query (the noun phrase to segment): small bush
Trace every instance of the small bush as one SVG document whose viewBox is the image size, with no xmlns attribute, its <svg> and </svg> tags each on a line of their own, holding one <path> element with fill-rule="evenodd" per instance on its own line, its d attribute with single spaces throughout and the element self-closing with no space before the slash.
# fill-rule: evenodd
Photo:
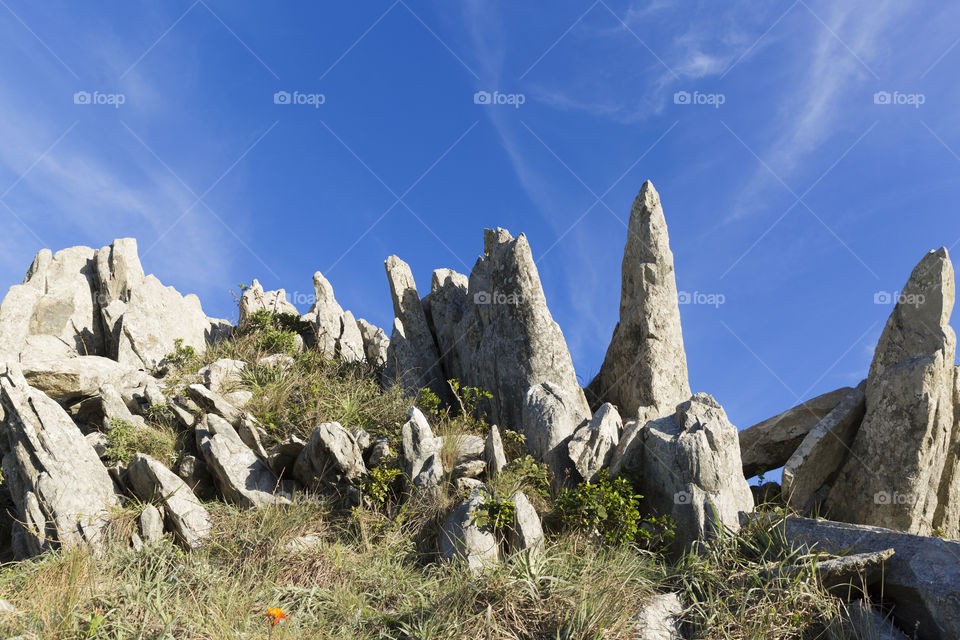
<svg viewBox="0 0 960 640">
<path fill-rule="evenodd" d="M 632 485 L 624 477 L 610 481 L 608 470 L 602 470 L 595 483 L 583 483 L 572 489 L 565 489 L 558 498 L 556 508 L 561 523 L 566 527 L 601 536 L 611 543 L 618 544 L 634 541 L 638 534 L 640 521 L 639 502 L 642 496 L 635 494 Z"/>
<path fill-rule="evenodd" d="M 171 366 L 182 369 L 189 367 L 197 361 L 198 357 L 194 348 L 188 345 L 184 346 L 182 338 L 176 338 L 174 344 L 174 352 L 166 354 L 165 359 Z"/>
<path fill-rule="evenodd" d="M 474 524 L 479 527 L 487 527 L 495 531 L 501 532 L 514 523 L 515 517 L 515 503 L 509 497 L 498 491 L 488 491 L 484 501 L 474 512 L 472 518 Z"/>
</svg>

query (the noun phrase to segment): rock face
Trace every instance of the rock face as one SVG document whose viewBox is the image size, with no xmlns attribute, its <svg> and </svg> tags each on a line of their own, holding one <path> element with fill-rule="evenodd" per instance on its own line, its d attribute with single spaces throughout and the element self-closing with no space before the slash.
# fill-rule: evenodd
<svg viewBox="0 0 960 640">
<path fill-rule="evenodd" d="M 609 465 L 623 429 L 622 421 L 615 407 L 606 402 L 598 410 L 589 423 L 580 427 L 573 435 L 568 443 L 569 456 L 584 482 L 593 482 L 598 472 Z"/>
<path fill-rule="evenodd" d="M 751 512 L 754 505 L 752 494 L 742 472 L 736 428 L 729 421 L 723 409 L 711 396 L 702 393 L 677 406 L 674 415 L 649 422 L 640 430 L 632 445 L 623 455 L 632 462 L 621 465 L 622 471 L 639 479 L 639 492 L 645 496 L 647 505 L 654 513 L 671 516 L 677 522 L 677 542 L 684 545 L 715 536 L 720 526 L 738 531 L 741 512 Z"/>
<path fill-rule="evenodd" d="M 0 406 L 3 412 L 3 474 L 16 510 L 16 519 L 23 524 L 23 536 L 29 554 L 82 543 L 99 544 L 108 521 L 109 511 L 118 505 L 112 480 L 93 448 L 59 404 L 39 391 L 30 387 L 16 366 L 7 366 L 0 375 Z"/>
<path fill-rule="evenodd" d="M 146 455 L 138 453 L 128 468 L 127 482 L 140 500 L 147 501 L 157 499 L 163 502 L 164 511 L 170 527 L 188 548 L 197 548 L 211 532 L 211 522 L 208 514 L 191 489 L 178 477 L 159 462 Z"/>
<path fill-rule="evenodd" d="M 651 419 L 670 413 L 675 405 L 691 396 L 684 350 L 672 253 L 670 249 L 667 228 L 658 193 L 649 181 L 644 183 L 632 207 L 622 267 L 622 282 L 619 320 L 600 371 L 588 388 L 593 403 L 610 402 L 618 407 L 623 416 Z"/>
<path fill-rule="evenodd" d="M 314 487 L 323 482 L 357 481 L 366 471 L 363 460 L 362 452 L 353 435 L 336 422 L 319 424 L 312 433 L 310 439 L 299 455 L 294 467 L 294 476 L 306 486 Z"/>
<path fill-rule="evenodd" d="M 873 553 L 893 548 L 894 554 L 885 563 L 882 579 L 873 583 L 871 591 L 894 603 L 893 616 L 901 629 L 917 630 L 919 640 L 939 640 L 945 638 L 960 638 L 960 561 L 960 542 L 917 536 L 881 528 L 794 517 L 785 519 L 784 531 L 788 540 L 811 549 L 833 553 Z"/>
<path fill-rule="evenodd" d="M 943 520 L 945 513 L 953 512 L 953 501 L 960 500 L 960 488 L 953 477 L 954 465 L 948 463 L 951 448 L 955 445 L 956 429 L 953 401 L 955 380 L 954 365 L 956 337 L 949 323 L 955 296 L 954 272 L 946 248 L 927 254 L 913 271 L 885 327 L 872 362 L 866 386 L 866 413 L 851 449 L 826 502 L 827 513 L 841 521 L 880 526 L 923 535 L 938 529 L 956 538 L 960 522 Z"/>
<path fill-rule="evenodd" d="M 238 325 L 242 327 L 255 312 L 265 310 L 277 314 L 290 314 L 299 316 L 299 312 L 293 304 L 287 301 L 285 290 L 265 291 L 259 281 L 255 279 L 252 283 L 243 293 L 239 302 L 239 316 Z"/>
<path fill-rule="evenodd" d="M 783 466 L 810 431 L 846 397 L 852 390 L 847 387 L 821 395 L 744 430 L 739 433 L 744 475 L 749 478 Z"/>
<path fill-rule="evenodd" d="M 389 344 L 389 339 L 381 328 L 375 326 L 361 318 L 356 321 L 360 332 L 365 355 L 367 362 L 376 367 L 384 366 L 387 361 L 387 355 Z"/>
<path fill-rule="evenodd" d="M 53 360 L 24 363 L 21 368 L 24 376 L 30 385 L 55 399 L 67 399 L 95 395 L 100 387 L 105 384 L 119 385 L 122 381 L 131 385 L 136 383 L 136 370 L 112 360 L 99 356 L 81 356 L 62 360 Z"/>
<path fill-rule="evenodd" d="M 422 304 L 409 265 L 395 256 L 391 256 L 384 262 L 396 317 L 403 329 L 397 336 L 396 326 L 391 339 L 387 357 L 387 369 L 384 375 L 388 383 L 398 385 L 411 392 L 426 386 L 442 399 L 449 399 L 449 391 L 440 362 L 439 354 Z M 394 345 L 395 339 L 407 341 L 406 347 L 398 352 Z"/>
<path fill-rule="evenodd" d="M 309 311 L 301 318 L 313 325 L 317 349 L 326 357 L 331 358 L 338 355 L 348 362 L 365 361 L 365 347 L 362 335 L 356 321 L 350 312 L 345 312 L 336 300 L 332 285 L 319 271 L 313 275 L 314 295 L 314 302 Z"/>
<path fill-rule="evenodd" d="M 499 550 L 495 534 L 487 528 L 477 526 L 473 516 L 486 500 L 487 490 L 481 486 L 471 492 L 470 496 L 452 512 L 442 527 L 439 543 L 441 557 L 447 560 L 460 559 L 466 561 L 471 570 L 480 571 L 499 562 Z"/>
<path fill-rule="evenodd" d="M 466 276 L 450 269 L 436 269 L 432 275 L 429 312 L 429 320 L 435 337 L 441 362 L 448 378 L 459 377 L 466 369 L 464 344 L 459 333 L 459 327 L 464 318 L 472 314 L 471 302 L 468 296 L 469 280 Z"/>
<path fill-rule="evenodd" d="M 562 480 L 572 465 L 567 444 L 575 431 L 589 419 L 589 414 L 584 415 L 577 399 L 571 398 L 562 387 L 548 381 L 532 387 L 527 393 L 521 418 L 521 422 L 527 446 L 535 458 L 549 465 L 557 479 Z"/>
<path fill-rule="evenodd" d="M 823 498 L 849 451 L 866 411 L 865 382 L 855 389 L 851 390 L 841 402 L 810 431 L 785 464 L 782 473 L 782 492 L 789 504 L 801 512 L 812 512 Z"/>
</svg>

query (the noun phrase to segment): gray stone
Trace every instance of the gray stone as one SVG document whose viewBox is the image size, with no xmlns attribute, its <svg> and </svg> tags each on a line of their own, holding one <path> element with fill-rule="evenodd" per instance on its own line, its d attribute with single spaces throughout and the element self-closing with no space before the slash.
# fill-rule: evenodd
<svg viewBox="0 0 960 640">
<path fill-rule="evenodd" d="M 818 562 L 816 568 L 818 579 L 823 587 L 832 590 L 843 587 L 851 586 L 855 588 L 874 583 L 882 578 L 885 563 L 895 554 L 895 549 L 885 549 L 880 551 L 852 554 Z"/>
<path fill-rule="evenodd" d="M 313 275 L 313 281 L 315 296 L 314 303 L 303 319 L 311 324 L 314 328 L 317 349 L 327 358 L 339 356 L 347 362 L 365 361 L 365 355 L 363 337 L 352 314 L 344 311 L 335 298 L 333 287 L 319 271 Z"/>
<path fill-rule="evenodd" d="M 294 467 L 294 477 L 306 486 L 315 487 L 324 482 L 335 483 L 342 481 L 356 482 L 366 471 L 361 450 L 352 435 L 337 422 L 319 424 L 311 434 L 308 442 L 298 457 Z"/>
<path fill-rule="evenodd" d="M 668 414 L 676 404 L 691 397 L 682 333 L 673 258 L 659 195 L 648 180 L 643 185 L 632 206 L 622 266 L 622 281 L 619 319 L 600 371 L 588 387 L 593 403 L 609 402 L 617 406 L 625 417 L 653 418 Z"/>
<path fill-rule="evenodd" d="M 646 602 L 639 612 L 635 628 L 634 640 L 683 640 L 684 636 L 681 630 L 681 616 L 684 609 L 677 592 L 654 595 Z"/>
<path fill-rule="evenodd" d="M 273 368 L 288 369 L 294 366 L 296 360 L 291 356 L 279 353 L 264 357 L 257 360 L 257 366 L 264 367 Z"/>
<path fill-rule="evenodd" d="M 439 453 L 434 453 L 424 460 L 417 473 L 412 480 L 411 486 L 417 491 L 434 496 L 438 496 L 441 483 L 443 479 L 444 468 Z"/>
<path fill-rule="evenodd" d="M 485 446 L 484 439 L 478 436 L 465 434 L 460 434 L 441 437 L 441 447 L 456 453 L 455 458 L 454 465 L 458 465 L 482 459 L 484 454 Z"/>
<path fill-rule="evenodd" d="M 341 334 L 338 343 L 338 352 L 341 358 L 347 362 L 366 362 L 366 357 L 365 344 L 357 322 L 353 315 L 350 311 L 344 311 L 341 316 Z"/>
<path fill-rule="evenodd" d="M 144 272 L 138 254 L 137 240 L 133 238 L 115 239 L 112 244 L 101 248 L 96 255 L 96 264 L 97 290 L 99 294 L 101 306 L 106 306 L 116 300 L 123 302 L 129 301 L 133 290 L 144 279 Z"/>
<path fill-rule="evenodd" d="M 395 315 L 402 328 L 401 333 L 409 348 L 401 354 L 394 354 L 394 335 L 388 349 L 388 374 L 385 370 L 386 382 L 414 393 L 420 388 L 427 387 L 443 400 L 450 400 L 450 394 L 439 358 L 439 354 L 424 311 L 409 265 L 395 256 L 391 256 L 384 262 L 391 293 Z"/>
<path fill-rule="evenodd" d="M 918 640 L 939 640 L 945 638 L 960 638 L 960 542 L 918 536 L 881 528 L 788 516 L 782 525 L 786 539 L 803 548 L 835 554 L 848 553 L 872 553 L 894 548 L 894 555 L 885 563 L 882 579 L 873 584 L 871 592 L 893 603 L 893 618 L 901 629 L 916 630 Z"/>
<path fill-rule="evenodd" d="M 390 458 L 393 454 L 390 448 L 388 439 L 380 438 L 372 445 L 369 456 L 369 467 L 372 468 L 378 466 L 384 461 Z"/>
<path fill-rule="evenodd" d="M 307 534 L 309 535 L 300 536 L 293 538 L 286 543 L 284 548 L 287 554 L 295 554 L 317 550 L 323 546 L 323 537 L 318 534 Z"/>
<path fill-rule="evenodd" d="M 200 498 L 208 500 L 215 497 L 215 481 L 210 471 L 208 466 L 203 460 L 191 455 L 185 455 L 180 461 L 177 467 L 177 474 L 187 485 L 192 490 L 194 494 Z"/>
<path fill-rule="evenodd" d="M 369 450 L 373 443 L 372 439 L 369 433 L 361 428 L 357 427 L 350 430 L 350 432 L 357 444 L 357 445 L 364 454 Z"/>
<path fill-rule="evenodd" d="M 566 393 L 563 387 L 547 381 L 530 388 L 525 399 L 521 420 L 523 432 L 526 438 L 526 443 L 532 454 L 538 460 L 544 462 L 552 469 L 556 477 L 562 480 L 571 466 L 567 443 L 576 430 L 590 418 L 589 414 L 583 414 L 579 401 Z"/>
<path fill-rule="evenodd" d="M 849 454 L 827 498 L 826 511 L 834 519 L 861 524 L 869 524 L 923 535 L 938 530 L 953 538 L 960 535 L 958 518 L 944 519 L 946 513 L 955 513 L 960 491 L 948 458 L 958 439 L 953 405 L 956 337 L 949 323 L 955 296 L 954 272 L 946 249 L 928 253 L 913 271 L 883 331 L 872 362 L 866 386 L 866 413 Z"/>
<path fill-rule="evenodd" d="M 783 466 L 812 429 L 844 400 L 853 389 L 845 387 L 816 397 L 773 417 L 741 431 L 739 435 L 744 475 L 749 478 Z"/>
<path fill-rule="evenodd" d="M 106 434 L 96 431 L 88 433 L 84 437 L 85 439 L 95 451 L 98 457 L 102 460 L 106 457 L 110 441 Z"/>
<path fill-rule="evenodd" d="M 291 477 L 294 469 L 295 463 L 306 445 L 306 442 L 294 435 L 290 435 L 270 449 L 267 455 L 267 462 L 272 471 L 280 478 Z"/>
<path fill-rule="evenodd" d="M 383 329 L 376 326 L 361 318 L 357 320 L 357 325 L 361 335 L 365 355 L 367 362 L 376 367 L 381 367 L 385 365 L 387 361 L 387 353 L 389 345 L 389 339 Z"/>
<path fill-rule="evenodd" d="M 26 549 L 31 555 L 59 547 L 68 547 L 83 543 L 99 546 L 109 521 L 110 511 L 118 505 L 113 482 L 94 449 L 59 404 L 39 391 L 30 387 L 16 365 L 7 365 L 7 369 L 0 374 L 0 405 L 2 409 L 6 452 L 2 462 L 4 480 L 14 504 L 16 519 L 21 523 Z"/>
<path fill-rule="evenodd" d="M 580 427 L 571 437 L 567 445 L 570 459 L 583 480 L 592 483 L 601 469 L 609 465 L 623 429 L 622 421 L 616 407 L 605 402 L 597 411 L 590 422 Z"/>
<path fill-rule="evenodd" d="M 237 427 L 237 432 L 241 440 L 262 459 L 267 460 L 268 455 L 263 446 L 262 441 L 266 436 L 256 419 L 249 415 L 244 413 L 239 420 Z"/>
<path fill-rule="evenodd" d="M 444 560 L 464 560 L 472 570 L 478 572 L 499 563 L 499 550 L 497 540 L 494 534 L 488 527 L 478 527 L 474 521 L 474 515 L 487 499 L 487 490 L 482 486 L 472 491 L 467 500 L 462 503 L 449 515 L 442 528 L 440 535 L 440 554 Z"/>
<path fill-rule="evenodd" d="M 432 274 L 429 313 L 429 319 L 435 338 L 441 363 L 448 379 L 461 377 L 463 371 L 470 365 L 462 360 L 467 356 L 463 348 L 465 344 L 459 330 L 460 325 L 464 318 L 473 314 L 468 294 L 469 281 L 467 276 L 448 269 L 437 269 Z"/>
<path fill-rule="evenodd" d="M 9 289 L 0 306 L 0 360 L 7 362 L 15 362 L 19 360 L 19 355 L 30 333 L 30 326 L 33 310 L 41 294 L 37 288 L 25 285 L 14 285 Z M 64 342 L 59 338 L 53 337 L 57 341 L 62 342 L 69 348 L 75 351 L 74 340 Z"/>
<path fill-rule="evenodd" d="M 225 401 L 238 409 L 242 409 L 253 399 L 253 393 L 248 390 L 240 390 L 226 393 L 225 392 L 222 396 Z"/>
<path fill-rule="evenodd" d="M 57 361 L 38 361 L 22 364 L 21 369 L 25 378 L 30 385 L 55 399 L 64 399 L 95 395 L 103 384 L 119 385 L 122 381 L 129 383 L 135 379 L 142 379 L 143 374 L 130 367 L 100 356 L 81 356 Z"/>
<path fill-rule="evenodd" d="M 180 478 L 156 460 L 144 454 L 138 453 L 128 468 L 127 481 L 131 489 L 140 500 L 145 501 L 159 500 L 163 503 L 165 515 L 170 527 L 187 548 L 197 548 L 210 534 L 212 526 L 207 512 L 189 486 Z M 144 532 L 144 539 L 151 540 Z"/>
<path fill-rule="evenodd" d="M 209 389 L 215 393 L 222 393 L 234 390 L 241 382 L 240 374 L 246 367 L 246 363 L 240 360 L 226 359 L 219 359 L 200 369 L 198 374 Z"/>
<path fill-rule="evenodd" d="M 783 494 L 791 506 L 804 513 L 810 512 L 817 507 L 816 500 L 833 479 L 849 452 L 866 410 L 865 383 L 861 383 L 857 388 L 850 391 L 839 404 L 810 431 L 785 464 L 782 472 Z"/>
<path fill-rule="evenodd" d="M 454 486 L 459 495 L 467 496 L 476 489 L 484 486 L 483 481 L 473 478 L 460 477 L 454 481 Z"/>
<path fill-rule="evenodd" d="M 28 335 L 22 343 L 17 343 L 22 345 L 19 356 L 21 366 L 53 361 L 60 361 L 78 357 L 80 354 L 69 344 L 61 338 L 49 335 Z M 17 358 L 11 352 L 9 360 L 14 362 Z M 0 335 L 7 332 L 0 330 Z M 10 344 L 11 350 L 16 345 Z M 4 322 L 1 316 L 0 323 Z M 3 311 L 0 310 L 0 317 Z"/>
<path fill-rule="evenodd" d="M 250 316 L 259 311 L 267 310 L 274 314 L 290 314 L 300 316 L 299 312 L 293 304 L 287 301 L 285 290 L 265 291 L 256 278 L 252 283 L 243 293 L 239 302 L 239 315 L 238 326 L 244 327 Z"/>
<path fill-rule="evenodd" d="M 515 553 L 526 550 L 538 553 L 543 549 L 545 539 L 540 519 L 536 511 L 523 492 L 515 492 L 510 499 L 514 504 L 515 508 L 514 522 L 509 530 L 508 541 L 511 552 Z"/>
<path fill-rule="evenodd" d="M 436 456 L 439 463 L 439 456 L 442 446 L 442 441 L 439 437 L 435 437 L 431 428 L 425 417 L 419 409 L 412 406 L 408 413 L 408 419 L 401 428 L 401 432 L 406 476 L 412 480 L 420 474 L 425 462 L 431 457 Z"/>
<path fill-rule="evenodd" d="M 130 411 L 121 394 L 112 384 L 103 384 L 99 390 L 99 394 L 103 415 L 103 430 L 107 432 L 113 427 L 114 421 L 119 421 L 127 423 L 140 428 L 145 428 L 146 424 L 143 418 L 135 415 Z"/>
<path fill-rule="evenodd" d="M 187 387 L 186 391 L 191 400 L 193 400 L 202 411 L 214 414 L 223 418 L 233 425 L 238 426 L 244 413 L 229 403 L 220 395 L 211 391 L 206 387 L 200 384 L 192 384 Z"/>
<path fill-rule="evenodd" d="M 145 543 L 156 543 L 162 538 L 164 530 L 163 525 L 163 517 L 155 506 L 151 504 L 147 504 L 141 513 L 138 520 L 139 526 L 140 536 Z"/>
<path fill-rule="evenodd" d="M 721 527 L 735 531 L 739 529 L 740 513 L 753 511 L 753 496 L 742 472 L 736 428 L 729 421 L 722 407 L 709 395 L 700 393 L 677 407 L 674 415 L 647 423 L 634 441 L 639 452 L 627 452 L 628 456 L 641 459 L 639 471 L 639 493 L 644 496 L 646 507 L 656 514 L 671 516 L 677 524 L 676 542 L 687 547 L 696 541 L 716 537 Z"/>
<path fill-rule="evenodd" d="M 456 482 L 456 480 L 462 477 L 479 478 L 486 471 L 486 465 L 484 461 L 480 460 L 473 460 L 456 464 L 451 471 L 451 481 Z"/>
<path fill-rule="evenodd" d="M 289 498 L 276 477 L 263 460 L 256 455 L 241 439 L 229 422 L 214 414 L 207 414 L 201 424 L 196 427 L 198 446 L 224 498 L 244 508 L 253 508 L 267 505 L 289 503 Z"/>
<path fill-rule="evenodd" d="M 486 437 L 485 442 L 484 455 L 487 466 L 487 470 L 489 477 L 493 478 L 503 471 L 507 464 L 507 461 L 499 431 L 497 425 L 491 425 L 490 429 Z"/>
</svg>

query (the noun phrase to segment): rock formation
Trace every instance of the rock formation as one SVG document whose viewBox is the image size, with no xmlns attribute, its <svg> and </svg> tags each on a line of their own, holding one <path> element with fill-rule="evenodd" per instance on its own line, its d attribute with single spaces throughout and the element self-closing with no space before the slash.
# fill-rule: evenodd
<svg viewBox="0 0 960 640">
<path fill-rule="evenodd" d="M 598 406 L 605 401 L 616 405 L 622 415 L 628 418 L 652 419 L 671 413 L 674 406 L 691 396 L 680 320 L 678 295 L 666 223 L 658 194 L 650 181 L 644 183 L 633 205 L 628 226 L 628 236 L 622 264 L 622 282 L 619 320 L 600 371 L 588 387 L 591 403 Z"/>
</svg>

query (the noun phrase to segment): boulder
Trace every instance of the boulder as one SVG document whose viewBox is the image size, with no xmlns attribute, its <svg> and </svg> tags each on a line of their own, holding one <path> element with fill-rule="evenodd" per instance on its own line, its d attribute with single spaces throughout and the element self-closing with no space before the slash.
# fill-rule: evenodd
<svg viewBox="0 0 960 640">
<path fill-rule="evenodd" d="M 783 466 L 812 429 L 844 400 L 853 389 L 845 387 L 816 397 L 773 417 L 741 431 L 739 435 L 744 475 L 749 478 Z"/>
<path fill-rule="evenodd" d="M 208 388 L 215 393 L 221 393 L 234 390 L 241 382 L 240 374 L 246 367 L 246 363 L 238 360 L 224 358 L 215 361 L 199 370 L 198 374 Z"/>
<path fill-rule="evenodd" d="M 442 441 L 439 437 L 435 437 L 431 428 L 425 417 L 419 409 L 412 406 L 408 413 L 408 418 L 401 429 L 404 462 L 405 466 L 404 470 L 408 478 L 412 481 L 418 477 L 428 459 L 434 456 L 439 464 L 439 456 L 442 446 Z"/>
<path fill-rule="evenodd" d="M 127 482 L 134 494 L 141 500 L 146 502 L 158 500 L 163 503 L 165 516 L 170 527 L 187 548 L 197 548 L 210 533 L 212 525 L 208 513 L 190 488 L 184 481 L 156 460 L 139 452 L 128 467 Z"/>
<path fill-rule="evenodd" d="M 256 365 L 262 367 L 284 369 L 289 369 L 294 366 L 296 361 L 292 356 L 281 353 L 273 354 L 258 359 Z"/>
<path fill-rule="evenodd" d="M 293 470 L 295 478 L 308 487 L 317 487 L 321 483 L 337 483 L 344 480 L 354 483 L 366 472 L 361 450 L 352 434 L 336 422 L 318 424 L 311 435 L 308 442 L 298 457 Z"/>
<path fill-rule="evenodd" d="M 147 543 L 156 543 L 161 539 L 164 531 L 163 522 L 163 517 L 158 509 L 153 504 L 146 504 L 138 519 L 140 537 Z"/>
<path fill-rule="evenodd" d="M 478 572 L 499 563 L 499 550 L 497 540 L 493 532 L 487 527 L 479 527 L 475 522 L 475 513 L 486 501 L 488 494 L 485 487 L 481 486 L 470 493 L 469 497 L 450 514 L 441 529 L 439 544 L 441 557 L 446 560 L 461 560 L 466 562 L 472 571 Z"/>
<path fill-rule="evenodd" d="M 949 456 L 957 446 L 954 407 L 956 337 L 949 323 L 955 296 L 954 272 L 946 248 L 928 253 L 913 271 L 883 331 L 870 368 L 866 388 L 866 412 L 850 451 L 827 498 L 826 511 L 834 519 L 861 524 L 869 524 L 923 535 L 938 530 L 948 537 L 958 537 L 958 518 L 944 519 L 946 513 L 956 513 L 955 501 L 960 500 L 960 491 Z"/>
<path fill-rule="evenodd" d="M 376 367 L 381 367 L 385 365 L 387 361 L 387 354 L 389 343 L 389 339 L 381 328 L 375 326 L 361 318 L 357 320 L 357 325 L 362 339 L 365 356 L 367 362 Z"/>
<path fill-rule="evenodd" d="M 4 480 L 14 504 L 16 520 L 23 525 L 16 528 L 27 551 L 32 556 L 46 550 L 88 543 L 96 547 L 103 541 L 103 534 L 109 523 L 110 510 L 118 506 L 113 482 L 94 449 L 59 404 L 28 384 L 16 365 L 7 365 L 0 375 L 0 405 L 3 415 L 4 456 L 2 462 Z"/>
<path fill-rule="evenodd" d="M 443 400 L 450 400 L 450 393 L 440 362 L 438 350 L 429 326 L 409 265 L 395 256 L 391 256 L 384 262 L 391 293 L 395 315 L 402 328 L 401 335 L 407 343 L 407 349 L 401 354 L 393 354 L 394 336 L 392 336 L 387 358 L 389 372 L 386 382 L 414 393 L 420 388 L 427 387 Z M 396 364 L 390 361 L 396 358 Z"/>
<path fill-rule="evenodd" d="M 73 347 L 60 338 L 48 335 L 28 335 L 22 343 L 22 347 L 19 354 L 19 360 L 22 366 L 40 362 L 61 361 L 76 357 L 80 355 Z M 16 356 L 12 353 L 9 361 L 16 361 Z M 2 315 L 2 310 L 0 310 L 0 316 Z M 11 343 L 11 347 L 16 346 Z M 0 322 L 3 322 L 2 316 Z"/>
<path fill-rule="evenodd" d="M 30 333 L 30 327 L 33 310 L 41 294 L 37 288 L 26 285 L 14 285 L 9 289 L 0 306 L 0 360 L 7 362 L 17 362 L 20 358 L 20 352 Z M 54 340 L 63 344 L 69 349 L 75 351 L 75 340 L 63 341 L 59 338 L 51 336 Z"/>
<path fill-rule="evenodd" d="M 211 391 L 203 385 L 199 384 L 192 384 L 187 387 L 186 392 L 190 399 L 193 400 L 202 411 L 214 414 L 223 418 L 233 425 L 238 427 L 244 413 L 228 402 L 220 395 Z"/>
<path fill-rule="evenodd" d="M 682 333 L 673 258 L 670 248 L 667 228 L 658 193 L 648 180 L 643 185 L 631 209 L 623 260 L 619 319 L 600 371 L 588 387 L 592 405 L 609 402 L 617 406 L 624 416 L 650 419 L 666 415 L 679 403 L 691 397 Z"/>
<path fill-rule="evenodd" d="M 455 453 L 455 458 L 454 465 L 458 465 L 482 459 L 485 451 L 485 444 L 484 439 L 478 436 L 466 434 L 460 434 L 441 437 L 441 447 L 446 448 Z"/>
<path fill-rule="evenodd" d="M 789 504 L 801 512 L 807 513 L 817 508 L 818 502 L 824 498 L 829 486 L 849 452 L 866 410 L 865 382 L 846 394 L 843 400 L 810 431 L 785 464 L 782 473 L 783 493 Z"/>
<path fill-rule="evenodd" d="M 224 498 L 244 508 L 251 508 L 280 503 L 288 503 L 289 499 L 276 477 L 263 461 L 244 443 L 229 422 L 214 414 L 207 414 L 201 424 L 196 427 L 197 444 Z"/>
<path fill-rule="evenodd" d="M 146 427 L 146 423 L 142 417 L 134 414 L 130 411 L 121 394 L 112 384 L 104 384 L 99 391 L 103 415 L 102 427 L 105 432 L 109 432 L 113 427 L 114 421 L 121 421 L 142 428 Z"/>
<path fill-rule="evenodd" d="M 487 472 L 490 478 L 494 477 L 503 471 L 507 464 L 507 461 L 499 431 L 497 425 L 491 425 L 485 440 L 484 452 L 484 456 L 487 466 Z"/>
<path fill-rule="evenodd" d="M 583 481 L 593 482 L 601 469 L 609 465 L 623 429 L 622 421 L 616 407 L 605 402 L 594 415 L 590 422 L 582 426 L 574 432 L 567 445 L 570 458 Z"/>
<path fill-rule="evenodd" d="M 538 553 L 542 549 L 545 539 L 540 519 L 536 511 L 523 492 L 515 492 L 510 498 L 515 507 L 514 521 L 509 530 L 508 541 L 511 552 L 515 553 L 526 550 Z"/>
<path fill-rule="evenodd" d="M 787 540 L 802 548 L 834 554 L 849 553 L 874 553 L 893 548 L 894 554 L 884 564 L 882 579 L 878 578 L 871 585 L 871 594 L 893 603 L 893 618 L 901 629 L 916 630 L 918 640 L 939 640 L 945 638 L 960 638 L 960 561 L 960 542 L 913 535 L 883 528 L 788 516 L 780 526 Z"/>
<path fill-rule="evenodd" d="M 561 386 L 548 381 L 532 387 L 526 395 L 521 418 L 521 423 L 527 446 L 536 459 L 546 463 L 551 468 L 558 479 L 563 480 L 571 465 L 567 444 L 571 436 L 590 416 L 581 412 L 583 408 L 576 397 L 572 398 Z"/>
<path fill-rule="evenodd" d="M 464 477 L 473 478 L 479 478 L 486 471 L 486 465 L 484 461 L 480 460 L 473 460 L 456 464 L 452 469 L 450 475 L 451 481 L 455 483 L 459 479 Z"/>
<path fill-rule="evenodd" d="M 390 448 L 388 439 L 380 438 L 371 445 L 371 447 L 368 461 L 370 469 L 377 466 L 394 455 Z"/>
<path fill-rule="evenodd" d="M 644 496 L 647 508 L 657 515 L 670 515 L 677 524 L 676 541 L 686 547 L 697 541 L 715 537 L 721 528 L 738 531 L 741 513 L 752 511 L 754 505 L 752 493 L 743 475 L 736 428 L 730 423 L 722 407 L 709 395 L 700 393 L 676 407 L 674 415 L 647 423 L 634 440 L 634 445 L 624 454 L 631 462 L 622 465 L 623 471 L 639 481 L 639 493 Z"/>
<path fill-rule="evenodd" d="M 653 596 L 641 607 L 634 630 L 634 640 L 683 640 L 684 636 L 681 629 L 681 617 L 684 609 L 678 593 L 673 592 Z"/>
<path fill-rule="evenodd" d="M 284 314 L 299 316 L 299 312 L 293 304 L 287 301 L 285 290 L 265 291 L 259 281 L 254 279 L 252 283 L 243 293 L 239 302 L 239 315 L 238 326 L 243 327 L 254 313 L 265 310 L 277 315 Z"/>
<path fill-rule="evenodd" d="M 136 380 L 146 376 L 133 368 L 101 356 L 80 356 L 61 360 L 24 363 L 21 367 L 24 377 L 30 385 L 55 399 L 65 399 L 96 395 L 103 384 L 118 385 L 122 383 L 131 384 Z"/>
</svg>

